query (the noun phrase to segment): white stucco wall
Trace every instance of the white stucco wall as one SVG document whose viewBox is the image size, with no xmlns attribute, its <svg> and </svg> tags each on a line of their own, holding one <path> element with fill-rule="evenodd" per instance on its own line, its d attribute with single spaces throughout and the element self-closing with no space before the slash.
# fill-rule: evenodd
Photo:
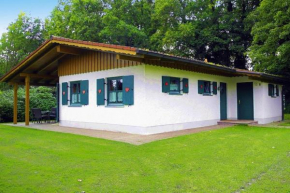
<svg viewBox="0 0 290 193">
<path fill-rule="evenodd" d="M 258 121 L 259 124 L 264 124 L 276 121 L 282 120 L 282 101 L 281 92 L 283 86 L 279 85 L 279 96 L 275 98 L 268 96 L 268 83 L 263 82 L 255 80 L 251 80 L 247 77 L 234 77 L 229 79 L 228 84 L 228 91 L 227 95 L 228 99 L 228 110 L 227 108 L 228 115 L 228 119 L 237 119 L 237 83 L 248 82 L 253 82 L 254 115 L 254 120 Z"/>
<path fill-rule="evenodd" d="M 138 66 L 76 75 L 64 76 L 60 77 L 60 83 L 81 80 L 89 80 L 89 105 L 80 107 L 73 107 L 65 106 L 60 104 L 60 125 L 74 127 L 95 129 L 117 131 L 140 134 L 149 134 L 179 130 L 211 125 L 215 125 L 220 119 L 220 93 L 212 96 L 205 96 L 198 94 L 198 80 L 218 81 L 218 87 L 220 82 L 227 82 L 227 113 L 229 119 L 237 119 L 237 95 L 236 86 L 238 82 L 254 82 L 254 118 L 261 123 L 266 123 L 281 120 L 282 115 L 281 104 L 281 92 L 278 98 L 271 98 L 268 94 L 268 84 L 257 81 L 249 80 L 248 77 L 237 77 L 233 78 L 186 71 L 147 65 Z M 126 75 L 134 75 L 134 105 L 121 107 L 96 106 L 96 79 L 113 77 Z M 162 76 L 169 76 L 189 79 L 189 93 L 181 95 L 170 95 L 166 93 L 162 93 Z"/>
<path fill-rule="evenodd" d="M 146 75 L 146 83 L 145 87 L 147 104 L 146 107 L 146 111 L 148 115 L 146 118 L 148 120 L 147 129 L 154 133 L 157 129 L 160 133 L 166 130 L 175 130 L 192 128 L 217 124 L 220 118 L 220 96 L 219 94 L 211 96 L 204 96 L 198 93 L 198 80 L 203 80 L 220 82 L 221 81 L 228 82 L 226 77 L 217 76 L 174 69 L 152 66 L 146 66 L 145 77 Z M 169 76 L 183 78 L 188 78 L 189 82 L 189 93 L 181 95 L 170 95 L 167 93 L 162 93 L 162 76 Z"/>
<path fill-rule="evenodd" d="M 144 66 L 136 66 L 134 67 L 116 69 L 105 71 L 94 72 L 90 73 L 66 76 L 60 77 L 60 83 L 81 80 L 89 80 L 89 105 L 84 106 L 80 107 L 71 107 L 68 105 L 62 105 L 60 100 L 60 125 L 67 126 L 84 128 L 99 129 L 128 132 L 134 134 L 134 127 L 142 127 L 145 125 L 144 112 L 142 109 L 144 105 L 145 97 L 145 93 L 144 89 L 145 87 L 144 70 Z M 126 76 L 127 75 L 134 75 L 134 105 L 129 107 L 127 106 L 122 107 L 118 107 L 96 106 L 96 79 L 103 78 L 122 76 Z M 130 128 L 133 129 L 133 131 L 130 131 Z"/>
<path fill-rule="evenodd" d="M 268 83 L 259 82 L 259 84 L 254 85 L 254 90 L 256 94 L 255 97 L 255 110 L 256 108 L 255 115 L 255 120 L 257 120 L 259 124 L 264 124 L 276 121 L 281 121 L 282 119 L 282 98 L 281 93 L 282 87 L 283 86 L 279 85 L 279 96 L 274 98 L 275 97 L 268 96 Z"/>
</svg>

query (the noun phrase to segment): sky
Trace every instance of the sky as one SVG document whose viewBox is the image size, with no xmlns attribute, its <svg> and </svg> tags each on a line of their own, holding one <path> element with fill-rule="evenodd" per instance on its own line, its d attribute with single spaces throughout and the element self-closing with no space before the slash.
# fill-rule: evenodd
<svg viewBox="0 0 290 193">
<path fill-rule="evenodd" d="M 6 29 L 10 23 L 15 22 L 20 12 L 24 12 L 29 16 L 33 17 L 34 18 L 39 18 L 43 20 L 50 15 L 50 14 L 54 7 L 58 4 L 58 0 L 0 0 L 0 38 L 2 34 L 2 33 L 7 31 Z"/>
</svg>

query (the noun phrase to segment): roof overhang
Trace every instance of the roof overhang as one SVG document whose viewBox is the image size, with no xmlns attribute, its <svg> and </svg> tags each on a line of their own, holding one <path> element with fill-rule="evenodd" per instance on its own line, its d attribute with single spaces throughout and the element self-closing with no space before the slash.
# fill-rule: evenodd
<svg viewBox="0 0 290 193">
<path fill-rule="evenodd" d="M 196 66 L 195 71 L 200 72 L 208 73 L 210 74 L 226 76 L 233 77 L 246 76 L 253 80 L 259 80 L 259 81 L 272 83 L 283 84 L 289 83 L 289 78 L 284 77 L 282 76 L 276 75 L 260 72 L 251 71 L 247 70 L 232 68 L 220 65 L 210 63 L 202 61 L 189 58 L 175 56 L 169 55 L 162 53 L 145 50 L 139 49 L 136 50 L 137 55 L 143 55 L 142 59 L 143 58 L 150 58 L 154 60 L 158 59 L 165 62 L 168 61 L 173 61 L 182 65 L 182 64 Z"/>
<path fill-rule="evenodd" d="M 42 86 L 55 86 L 58 81 L 58 70 L 59 60 L 69 55 L 80 55 L 85 50 L 93 50 L 113 53 L 117 54 L 117 59 L 136 61 L 147 64 L 158 64 L 166 67 L 173 68 L 182 69 L 204 73 L 231 77 L 244 76 L 248 76 L 250 79 L 282 84 L 290 81 L 287 78 L 279 76 L 264 73 L 232 68 L 227 67 L 189 58 L 175 56 L 157 52 L 125 46 L 107 44 L 85 41 L 75 40 L 53 36 L 48 40 L 46 41 L 38 48 L 2 77 L 1 77 L 0 82 L 7 82 L 20 84 L 24 84 L 24 80 L 26 76 L 29 76 L 31 81 L 29 85 Z"/>
<path fill-rule="evenodd" d="M 24 84 L 24 80 L 26 76 L 30 76 L 30 85 L 39 86 L 55 86 L 59 78 L 57 73 L 58 69 L 59 60 L 68 55 L 77 55 L 81 54 L 85 50 L 96 50 L 106 52 L 111 52 L 121 54 L 136 55 L 135 48 L 106 44 L 85 41 L 73 40 L 65 38 L 55 37 L 52 36 L 49 40 L 46 41 L 33 52 L 3 76 L 1 77 L 0 82 L 7 82 L 11 83 Z"/>
</svg>

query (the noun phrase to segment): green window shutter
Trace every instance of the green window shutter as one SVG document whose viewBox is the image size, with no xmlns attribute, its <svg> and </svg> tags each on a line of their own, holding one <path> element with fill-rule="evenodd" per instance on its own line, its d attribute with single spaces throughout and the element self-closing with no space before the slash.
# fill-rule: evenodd
<svg viewBox="0 0 290 193">
<path fill-rule="evenodd" d="M 217 82 L 213 82 L 213 94 L 216 95 L 217 95 Z"/>
<path fill-rule="evenodd" d="M 89 96 L 88 94 L 89 90 L 88 88 L 89 82 L 88 80 L 84 80 L 80 82 L 81 102 L 82 105 L 88 105 L 89 103 Z"/>
<path fill-rule="evenodd" d="M 104 91 L 105 86 L 104 85 L 105 81 L 102 77 L 102 79 L 98 79 L 96 80 L 97 86 L 97 105 L 105 105 L 105 89 Z"/>
<path fill-rule="evenodd" d="M 203 94 L 204 92 L 204 81 L 202 80 L 198 80 L 198 94 Z"/>
<path fill-rule="evenodd" d="M 165 93 L 169 93 L 170 89 L 170 77 L 164 76 L 162 76 L 162 92 Z"/>
<path fill-rule="evenodd" d="M 274 85 L 272 84 L 268 84 L 268 94 L 269 96 L 273 96 L 273 89 Z"/>
<path fill-rule="evenodd" d="M 276 85 L 276 96 L 279 96 L 279 85 Z"/>
<path fill-rule="evenodd" d="M 123 76 L 123 104 L 126 105 L 133 105 L 134 103 L 134 76 L 132 75 L 128 76 Z"/>
<path fill-rule="evenodd" d="M 63 82 L 62 85 L 62 105 L 68 105 L 68 83 L 67 82 Z"/>
<path fill-rule="evenodd" d="M 189 92 L 189 88 L 188 79 L 187 78 L 183 78 L 182 80 L 183 88 L 183 93 L 188 93 Z"/>
</svg>

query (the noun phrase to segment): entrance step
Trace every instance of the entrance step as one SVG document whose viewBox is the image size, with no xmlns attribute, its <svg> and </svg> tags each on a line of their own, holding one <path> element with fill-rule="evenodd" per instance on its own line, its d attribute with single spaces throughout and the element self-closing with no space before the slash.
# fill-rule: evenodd
<svg viewBox="0 0 290 193">
<path fill-rule="evenodd" d="M 222 121 L 218 121 L 218 125 L 242 125 L 240 124 L 245 125 L 254 125 L 258 124 L 258 121 L 250 120 L 220 120 Z"/>
</svg>

